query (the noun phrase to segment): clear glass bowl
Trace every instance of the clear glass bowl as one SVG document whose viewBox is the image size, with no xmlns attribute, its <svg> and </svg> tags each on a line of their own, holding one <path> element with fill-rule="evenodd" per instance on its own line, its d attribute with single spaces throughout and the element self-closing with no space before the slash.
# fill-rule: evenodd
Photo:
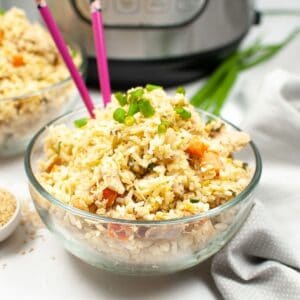
<svg viewBox="0 0 300 300">
<path fill-rule="evenodd" d="M 32 140 L 25 155 L 25 167 L 29 182 L 30 192 L 38 212 L 49 230 L 54 233 L 68 251 L 87 263 L 103 269 L 123 274 L 138 275 L 149 275 L 171 273 L 191 267 L 211 256 L 222 248 L 236 232 L 245 220 L 253 204 L 253 194 L 258 184 L 261 174 L 262 167 L 261 158 L 256 146 L 252 142 L 235 156 L 248 163 L 253 170 L 253 177 L 245 190 L 232 200 L 205 213 L 188 217 L 163 221 L 136 221 L 116 219 L 101 216 L 83 211 L 67 205 L 52 196 L 42 187 L 37 178 L 38 162 L 43 156 L 43 141 L 48 131 L 47 126 L 39 131 Z M 57 119 L 49 124 L 55 125 L 63 123 L 73 127 L 73 121 L 86 116 L 85 109 L 71 113 Z M 199 110 L 200 115 L 204 120 L 217 118 Z M 239 130 L 228 122 L 224 121 L 229 127 Z"/>
<path fill-rule="evenodd" d="M 42 89 L 16 97 L 6 98 L 0 98 L 0 157 L 4 157 L 11 156 L 22 153 L 25 149 L 31 138 L 41 127 L 56 117 L 69 111 L 73 108 L 75 102 L 78 97 L 78 92 L 70 76 L 69 77 L 64 80 Z M 85 74 L 86 64 L 85 55 L 82 48 L 70 42 L 68 43 L 81 57 L 81 64 L 79 68 L 82 74 Z"/>
</svg>

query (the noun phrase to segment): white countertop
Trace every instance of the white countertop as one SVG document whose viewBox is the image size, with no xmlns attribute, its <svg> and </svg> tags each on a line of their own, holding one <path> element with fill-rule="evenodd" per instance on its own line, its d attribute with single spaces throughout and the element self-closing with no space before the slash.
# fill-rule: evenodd
<svg viewBox="0 0 300 300">
<path fill-rule="evenodd" d="M 169 276 L 140 278 L 120 276 L 98 270 L 80 261 L 64 250 L 51 234 L 45 229 L 40 230 L 36 239 L 23 243 L 25 236 L 24 227 L 19 226 L 15 234 L 5 242 L 0 244 L 0 298 L 5 300 L 24 299 L 32 300 L 63 299 L 77 300 L 82 299 L 94 300 L 107 299 L 206 299 L 220 299 L 220 296 L 216 290 L 209 271 L 211 262 L 207 261 L 190 270 Z M 255 90 L 259 85 L 260 78 L 269 71 L 276 68 L 282 68 L 300 74 L 299 52 L 300 41 L 298 39 L 274 59 L 253 71 L 247 72 L 240 77 L 237 85 L 234 90 L 230 101 L 225 108 L 224 117 L 236 123 L 240 123 L 249 105 L 254 102 L 248 101 L 249 97 L 242 97 L 241 90 L 251 87 L 255 96 Z M 0 160 L 0 186 L 8 189 L 21 199 L 29 198 L 26 178 L 23 166 L 23 157 Z M 250 32 L 248 39 L 252 40 L 257 35 L 263 35 L 266 40 L 279 40 L 298 25 L 300 25 L 299 17 L 288 17 L 276 18 L 272 17 L 265 20 L 261 25 Z M 273 7 L 296 7 L 300 10 L 300 0 L 280 1 L 259 1 L 262 6 Z M 199 86 L 199 82 L 186 86 L 190 96 Z M 93 96 L 97 98 L 98 94 L 93 92 Z"/>
</svg>

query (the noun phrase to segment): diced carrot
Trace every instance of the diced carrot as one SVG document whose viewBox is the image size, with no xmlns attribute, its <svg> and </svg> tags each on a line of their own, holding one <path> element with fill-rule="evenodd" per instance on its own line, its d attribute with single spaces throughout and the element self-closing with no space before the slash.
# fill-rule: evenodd
<svg viewBox="0 0 300 300">
<path fill-rule="evenodd" d="M 103 191 L 103 196 L 102 198 L 107 200 L 107 202 L 106 207 L 108 208 L 112 207 L 115 202 L 116 199 L 118 195 L 118 193 L 108 188 L 105 188 Z"/>
<path fill-rule="evenodd" d="M 122 240 L 127 240 L 128 238 L 128 237 L 132 231 L 128 226 L 121 225 L 117 224 L 110 223 L 109 225 L 108 223 L 108 236 L 110 236 L 112 238 L 116 238 Z"/>
<path fill-rule="evenodd" d="M 0 44 L 1 44 L 4 38 L 4 31 L 0 29 Z"/>
<path fill-rule="evenodd" d="M 222 163 L 217 153 L 210 151 L 206 151 L 203 156 L 201 161 L 201 165 L 212 165 L 214 169 L 218 171 L 219 170 L 222 168 Z"/>
<path fill-rule="evenodd" d="M 128 239 L 128 235 L 127 235 L 126 231 L 119 231 L 121 232 L 117 232 L 117 235 L 120 240 L 127 240 Z"/>
<path fill-rule="evenodd" d="M 22 55 L 14 55 L 12 58 L 12 63 L 14 67 L 20 67 L 25 65 L 25 63 L 24 59 Z"/>
<path fill-rule="evenodd" d="M 122 230 L 122 226 L 119 224 L 109 223 L 108 227 L 109 229 L 110 230 L 114 232 Z"/>
<path fill-rule="evenodd" d="M 187 149 L 186 148 L 186 152 L 190 154 L 190 155 L 194 155 L 200 157 L 198 158 L 202 158 L 205 152 L 207 151 L 208 147 L 207 145 L 198 139 L 193 139 L 190 143 Z"/>
</svg>

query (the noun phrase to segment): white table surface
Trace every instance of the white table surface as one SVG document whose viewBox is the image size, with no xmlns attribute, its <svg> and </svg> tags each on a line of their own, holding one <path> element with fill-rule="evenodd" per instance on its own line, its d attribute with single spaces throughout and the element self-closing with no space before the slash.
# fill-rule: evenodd
<svg viewBox="0 0 300 300">
<path fill-rule="evenodd" d="M 220 299 L 209 272 L 210 266 L 209 260 L 187 271 L 172 275 L 161 277 L 140 278 L 120 276 L 96 269 L 82 262 L 65 251 L 62 247 L 46 229 L 42 229 L 38 233 L 41 237 L 27 243 L 23 244 L 26 235 L 21 225 L 12 237 L 0 244 L 0 299 L 6 300 L 23 299 L 33 300 L 62 299 L 70 299 L 74 300 L 85 299 L 91 300 L 108 299 L 204 299 Z M 298 39 L 273 60 L 253 71 L 247 72 L 241 76 L 224 111 L 224 117 L 236 123 L 241 123 L 243 116 L 247 111 L 247 107 L 252 104 L 248 97 L 241 97 L 241 91 L 247 87 L 252 86 L 253 96 L 258 87 L 260 79 L 269 71 L 276 68 L 282 68 L 300 74 L 299 52 L 300 44 Z M 10 159 L 0 160 L 0 186 L 8 189 L 21 199 L 29 198 L 22 156 Z M 250 32 L 247 40 L 253 40 L 256 35 L 263 35 L 267 41 L 279 40 L 287 33 L 297 25 L 300 25 L 300 18 L 294 17 L 271 18 L 269 17 L 258 27 Z M 296 0 L 284 1 L 259 1 L 260 7 L 295 7 L 300 9 L 300 1 Z M 187 91 L 190 96 L 199 86 L 199 82 L 187 85 Z M 98 93 L 93 92 L 94 99 L 99 97 Z"/>
</svg>

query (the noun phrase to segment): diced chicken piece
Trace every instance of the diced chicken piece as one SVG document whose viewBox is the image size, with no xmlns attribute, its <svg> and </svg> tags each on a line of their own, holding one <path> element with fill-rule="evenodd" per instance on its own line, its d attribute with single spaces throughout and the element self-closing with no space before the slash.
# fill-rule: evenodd
<svg viewBox="0 0 300 300">
<path fill-rule="evenodd" d="M 227 154 L 241 150 L 246 145 L 251 141 L 250 137 L 247 133 L 231 130 L 224 130 L 214 139 L 213 143 L 220 144 L 226 149 Z"/>
<path fill-rule="evenodd" d="M 209 165 L 213 167 L 213 169 L 218 170 L 222 169 L 223 166 L 219 156 L 217 153 L 208 151 L 209 152 L 205 152 L 202 158 L 201 163 L 202 166 L 206 166 Z"/>
<path fill-rule="evenodd" d="M 194 238 L 199 245 L 200 246 L 201 244 L 203 248 L 204 247 L 206 243 L 210 241 L 210 239 L 214 236 L 215 232 L 215 229 L 210 219 L 203 219 L 205 220 L 201 220 L 198 224 L 194 224 L 195 227 L 194 228 L 196 234 Z"/>
<path fill-rule="evenodd" d="M 121 182 L 118 170 L 118 167 L 115 161 L 110 157 L 106 157 L 102 160 L 100 170 L 101 170 L 102 176 L 106 186 L 110 189 L 116 192 L 121 195 L 125 192 L 125 188 L 122 182 Z"/>
<path fill-rule="evenodd" d="M 145 237 L 148 239 L 155 239 L 153 240 L 161 239 L 172 240 L 178 238 L 179 236 L 182 232 L 184 228 L 184 225 L 174 225 L 170 226 L 164 226 L 152 227 L 148 229 L 145 233 Z"/>
<path fill-rule="evenodd" d="M 233 151 L 238 151 L 242 149 L 246 145 L 250 142 L 251 139 L 249 135 L 246 133 L 245 132 L 233 131 L 234 132 L 230 132 L 229 137 L 231 144 L 232 142 Z"/>
</svg>

